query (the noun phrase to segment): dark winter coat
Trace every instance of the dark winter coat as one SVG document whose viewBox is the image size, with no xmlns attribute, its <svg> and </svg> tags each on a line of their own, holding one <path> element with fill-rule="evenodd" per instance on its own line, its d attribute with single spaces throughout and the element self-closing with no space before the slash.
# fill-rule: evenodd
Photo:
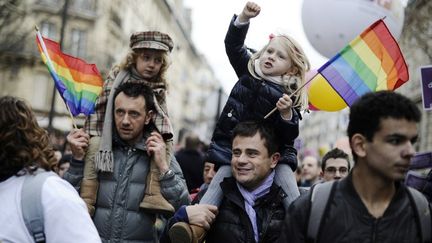
<svg viewBox="0 0 432 243">
<path fill-rule="evenodd" d="M 189 192 L 199 187 L 204 183 L 203 178 L 204 163 L 203 156 L 198 150 L 194 149 L 180 149 L 175 155 L 176 158 L 182 170 Z"/>
<path fill-rule="evenodd" d="M 415 214 L 415 209 L 409 197 L 406 186 L 399 182 L 396 183 L 396 190 L 395 194 L 383 216 L 379 218 L 375 218 L 370 214 L 357 193 L 354 188 L 351 175 L 341 180 L 336 186 L 323 217 L 323 222 L 320 228 L 317 238 L 318 242 L 325 243 L 329 242 L 340 243 L 353 243 L 358 242 L 367 243 L 371 242 L 390 243 L 415 243 L 420 242 L 420 237 L 419 224 Z M 287 242 L 291 243 L 310 242 L 306 240 L 307 225 L 311 206 L 310 199 L 310 191 L 293 202 L 288 210 L 283 232 L 279 242 Z"/>
<path fill-rule="evenodd" d="M 245 202 L 236 184 L 235 178 L 225 178 L 221 185 L 224 196 L 224 198 L 219 208 L 219 212 L 207 235 L 206 240 L 207 243 L 219 242 L 234 243 L 251 243 L 255 242 L 252 225 L 248 216 L 245 210 Z M 282 200 L 285 195 L 282 189 L 278 186 L 273 184 L 268 194 L 258 199 L 255 204 L 254 208 L 256 212 L 258 230 L 259 234 L 259 242 L 264 242 L 268 243 L 275 242 L 280 235 L 285 214 Z"/>
<path fill-rule="evenodd" d="M 225 40 L 226 51 L 230 61 L 239 79 L 233 88 L 220 116 L 215 128 L 210 146 L 205 159 L 218 165 L 229 165 L 231 160 L 232 136 L 232 132 L 234 128 L 239 122 L 246 121 L 264 121 L 263 117 L 276 106 L 278 99 L 282 97 L 285 91 L 283 87 L 274 83 L 262 80 L 256 79 L 249 73 L 247 66 L 250 56 L 244 44 L 244 42 L 248 29 L 248 25 L 239 27 L 234 26 L 234 22 L 234 17 L 229 27 Z M 299 110 L 293 109 L 293 115 L 290 121 L 283 120 L 279 112 L 275 112 L 265 121 L 270 123 L 275 128 L 280 140 L 281 146 L 280 150 L 281 156 L 279 163 L 289 164 L 293 171 L 297 168 L 297 150 L 293 147 L 294 139 L 299 135 Z"/>
</svg>

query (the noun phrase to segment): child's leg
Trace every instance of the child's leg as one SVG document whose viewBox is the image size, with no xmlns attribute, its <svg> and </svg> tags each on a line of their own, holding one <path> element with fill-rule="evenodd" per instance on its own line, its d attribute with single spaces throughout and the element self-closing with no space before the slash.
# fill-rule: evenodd
<svg viewBox="0 0 432 243">
<path fill-rule="evenodd" d="M 142 201 L 140 204 L 140 208 L 151 211 L 156 212 L 167 213 L 165 212 L 174 213 L 175 211 L 174 207 L 162 196 L 161 191 L 159 179 L 159 170 L 156 166 L 152 158 L 150 161 L 150 169 L 147 175 L 146 184 L 146 188 L 144 196 Z M 169 166 L 170 161 L 172 153 L 172 142 L 166 142 L 166 150 L 168 166 Z"/>
<path fill-rule="evenodd" d="M 95 156 L 98 151 L 101 137 L 95 136 L 90 138 L 88 150 L 87 150 L 84 161 L 85 161 L 84 167 L 83 178 L 81 182 L 80 189 L 80 195 L 86 203 L 89 213 L 89 214 L 93 216 L 95 209 L 95 205 L 97 197 L 97 193 L 99 184 L 96 170 L 94 164 Z"/>
<path fill-rule="evenodd" d="M 219 206 L 223 198 L 223 194 L 219 184 L 225 179 L 223 178 L 232 176 L 231 167 L 228 165 L 224 165 L 219 168 L 217 172 L 213 178 L 206 192 L 201 200 L 200 200 L 199 204 L 209 204 L 217 206 Z"/>
<path fill-rule="evenodd" d="M 300 195 L 298 187 L 296 181 L 295 176 L 290 166 L 285 164 L 278 164 L 275 169 L 275 183 L 280 186 L 281 186 L 284 191 L 287 195 L 284 199 L 283 202 L 285 209 L 287 210 L 289 205 Z"/>
<path fill-rule="evenodd" d="M 81 182 L 80 189 L 80 195 L 86 204 L 88 211 L 91 216 L 93 216 L 95 211 L 95 205 L 97 197 L 97 193 L 99 185 L 99 183 L 97 179 L 89 179 L 83 178 Z"/>
</svg>

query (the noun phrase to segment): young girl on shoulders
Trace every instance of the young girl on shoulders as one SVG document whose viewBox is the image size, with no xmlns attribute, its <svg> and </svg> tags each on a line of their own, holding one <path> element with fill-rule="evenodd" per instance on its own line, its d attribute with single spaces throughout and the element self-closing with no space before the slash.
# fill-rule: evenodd
<svg viewBox="0 0 432 243">
<path fill-rule="evenodd" d="M 221 189 L 219 185 L 224 177 L 231 177 L 230 163 L 232 155 L 232 130 L 240 121 L 258 121 L 270 123 L 275 127 L 279 135 L 280 151 L 281 157 L 275 170 L 275 183 L 282 187 L 286 195 L 283 203 L 286 208 L 296 198 L 300 195 L 293 172 L 297 167 L 297 152 L 293 145 L 295 139 L 299 134 L 299 120 L 301 116 L 300 111 L 305 110 L 308 104 L 306 91 L 301 88 L 305 82 L 305 74 L 310 68 L 309 61 L 299 44 L 293 39 L 286 35 L 272 35 L 268 43 L 258 52 L 251 54 L 244 44 L 249 25 L 249 20 L 257 16 L 260 12 L 260 6 L 252 2 L 248 2 L 239 16 L 234 16 L 229 27 L 225 40 L 226 51 L 231 64 L 239 79 L 233 88 L 216 125 L 210 146 L 206 156 L 206 160 L 215 163 L 219 168 L 207 191 L 199 203 L 219 206 L 223 197 Z M 191 226 L 188 232 L 192 232 L 194 239 L 201 239 L 205 229 L 196 226 Z M 268 117 L 264 118 L 275 106 L 278 110 Z"/>
</svg>

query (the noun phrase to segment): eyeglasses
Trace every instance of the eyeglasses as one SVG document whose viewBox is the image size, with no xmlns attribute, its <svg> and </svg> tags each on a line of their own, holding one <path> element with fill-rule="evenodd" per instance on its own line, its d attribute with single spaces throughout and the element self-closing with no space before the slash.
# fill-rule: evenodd
<svg viewBox="0 0 432 243">
<path fill-rule="evenodd" d="M 325 172 L 329 173 L 330 174 L 335 174 L 337 170 L 338 172 L 339 170 L 339 173 L 343 175 L 348 173 L 348 168 L 346 167 L 338 167 L 340 168 L 332 167 L 333 166 L 325 168 Z"/>
</svg>

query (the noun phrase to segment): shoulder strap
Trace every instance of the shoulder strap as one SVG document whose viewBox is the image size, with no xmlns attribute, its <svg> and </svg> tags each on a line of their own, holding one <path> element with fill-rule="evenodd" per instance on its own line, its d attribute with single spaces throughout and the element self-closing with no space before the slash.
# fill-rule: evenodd
<svg viewBox="0 0 432 243">
<path fill-rule="evenodd" d="M 409 194 L 415 206 L 416 213 L 420 223 L 420 228 L 421 232 L 422 242 L 431 242 L 431 226 L 432 228 L 431 216 L 430 212 L 429 203 L 423 194 L 415 189 L 407 186 Z"/>
<path fill-rule="evenodd" d="M 316 242 L 318 233 L 325 210 L 329 200 L 332 189 L 334 187 L 335 181 L 331 181 L 329 182 L 321 183 L 317 184 L 312 188 L 311 197 L 311 207 L 308 224 L 307 233 L 307 239 L 313 242 Z"/>
<path fill-rule="evenodd" d="M 45 242 L 44 226 L 43 209 L 41 198 L 42 186 L 47 178 L 50 176 L 57 175 L 53 172 L 42 172 L 38 170 L 35 175 L 26 175 L 22 189 L 21 204 L 22 212 L 25 224 L 30 234 L 34 238 L 35 242 Z"/>
</svg>

